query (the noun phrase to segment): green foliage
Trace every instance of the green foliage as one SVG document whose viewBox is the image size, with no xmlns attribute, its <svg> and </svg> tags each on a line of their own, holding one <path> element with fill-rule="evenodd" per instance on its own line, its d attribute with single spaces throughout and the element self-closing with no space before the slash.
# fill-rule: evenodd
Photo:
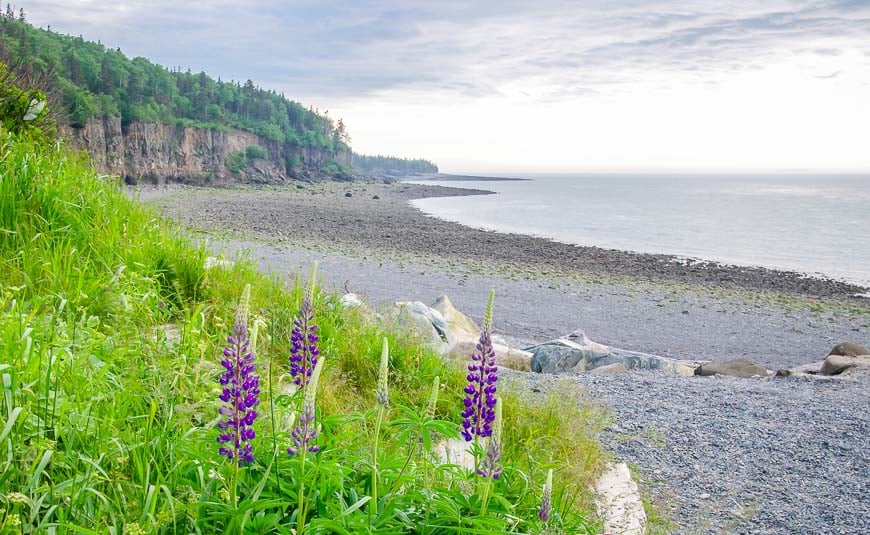
<svg viewBox="0 0 870 535">
<path fill-rule="evenodd" d="M 99 179 L 85 161 L 48 144 L 27 140 L 0 129 L 0 451 L 0 524 L 22 523 L 21 532 L 98 533 L 287 533 L 304 523 L 306 533 L 469 533 L 538 532 L 543 528 L 536 516 L 542 482 L 548 468 L 557 469 L 552 527 L 568 533 L 598 533 L 582 515 L 588 505 L 582 494 L 598 464 L 599 451 L 593 440 L 601 418 L 584 404 L 556 397 L 531 403 L 505 390 L 504 474 L 487 492 L 491 503 L 481 515 L 483 482 L 471 471 L 440 462 L 432 449 L 439 438 L 456 436 L 465 377 L 462 369 L 444 360 L 406 332 L 378 325 L 360 311 L 343 309 L 337 295 L 314 291 L 314 307 L 324 368 L 317 397 L 318 453 L 292 457 L 286 454 L 293 413 L 298 413 L 301 393 L 292 391 L 287 377 L 290 334 L 303 295 L 302 276 L 288 286 L 282 278 L 268 279 L 245 257 L 229 266 L 205 268 L 206 250 L 126 196 L 113 184 Z M 252 322 L 262 322 L 257 350 L 262 396 L 254 441 L 255 463 L 238 471 L 218 456 L 216 443 L 221 349 L 231 328 L 240 291 L 250 283 Z M 375 434 L 378 363 L 384 336 L 389 340 L 389 407 L 383 407 L 380 433 Z M 426 409 L 435 376 L 442 378 L 434 414 Z M 379 446 L 375 460 L 371 455 L 376 436 Z"/>
<path fill-rule="evenodd" d="M 215 80 L 205 74 L 169 70 L 140 57 L 129 59 L 123 53 L 83 39 L 36 28 L 24 22 L 2 18 L 0 29 L 0 57 L 16 58 L 16 64 L 11 69 L 30 69 L 52 77 L 71 125 L 80 127 L 93 117 L 120 115 L 124 123 L 139 121 L 216 126 L 243 129 L 291 148 L 297 146 L 309 146 L 337 152 L 349 150 L 343 123 L 336 127 L 332 119 L 285 98 L 274 91 L 258 88 L 250 79 L 244 83 Z"/>
<path fill-rule="evenodd" d="M 261 159 L 268 159 L 269 157 L 268 151 L 264 148 L 258 145 L 249 145 L 245 152 L 246 157 L 250 160 Z"/>
<path fill-rule="evenodd" d="M 347 170 L 341 164 L 334 160 L 328 160 L 321 170 L 325 173 L 333 175 L 342 175 L 347 173 Z"/>
<path fill-rule="evenodd" d="M 230 171 L 235 174 L 238 174 L 247 167 L 247 157 L 245 152 L 238 151 L 228 154 L 225 160 L 225 164 Z"/>
<path fill-rule="evenodd" d="M 362 173 L 384 173 L 388 174 L 403 173 L 438 173 L 438 167 L 433 162 L 423 159 L 411 159 L 383 156 L 369 156 L 356 153 L 352 153 L 352 166 L 355 171 Z"/>
<path fill-rule="evenodd" d="M 48 114 L 47 99 L 46 95 L 40 91 L 20 88 L 16 83 L 15 77 L 8 69 L 6 65 L 0 62 L 0 123 L 8 130 L 20 135 L 38 138 L 53 138 L 56 133 L 56 126 Z"/>
</svg>

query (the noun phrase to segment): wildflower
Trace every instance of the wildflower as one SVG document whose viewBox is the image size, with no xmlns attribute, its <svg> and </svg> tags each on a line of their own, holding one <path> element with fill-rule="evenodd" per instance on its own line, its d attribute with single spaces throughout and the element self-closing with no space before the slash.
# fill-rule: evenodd
<svg viewBox="0 0 870 535">
<path fill-rule="evenodd" d="M 294 319 L 294 327 L 291 334 L 290 371 L 296 385 L 303 389 L 308 384 L 319 357 L 319 350 L 317 346 L 319 339 L 317 332 L 318 326 L 314 323 L 313 302 L 315 288 L 317 263 L 315 262 L 312 267 L 310 277 L 307 285 L 298 316 Z"/>
<path fill-rule="evenodd" d="M 427 418 L 434 418 L 436 410 L 439 393 L 440 383 L 440 377 L 436 376 L 433 380 L 432 386 L 425 414 Z"/>
<path fill-rule="evenodd" d="M 27 504 L 29 502 L 29 498 L 25 495 L 19 492 L 11 492 L 6 495 L 7 501 L 12 504 L 19 505 Z"/>
<path fill-rule="evenodd" d="M 502 471 L 501 454 L 502 420 L 502 402 L 498 401 L 495 408 L 495 418 L 489 443 L 484 457 L 477 472 L 481 476 L 495 480 L 499 479 Z"/>
<path fill-rule="evenodd" d="M 468 384 L 464 390 L 466 395 L 464 402 L 465 409 L 462 413 L 462 434 L 466 441 L 472 441 L 474 436 L 483 437 L 492 436 L 492 423 L 495 418 L 496 393 L 498 376 L 497 375 L 496 357 L 493 347 L 491 338 L 494 291 L 491 291 L 480 338 L 476 348 L 472 353 L 467 376 Z"/>
<path fill-rule="evenodd" d="M 385 407 L 389 406 L 388 385 L 389 348 L 387 338 L 383 338 L 382 351 L 379 369 L 376 398 L 378 404 Z"/>
<path fill-rule="evenodd" d="M 293 446 L 287 448 L 289 455 L 295 455 L 304 449 L 312 453 L 318 452 L 320 447 L 311 443 L 317 438 L 318 432 L 315 423 L 315 408 L 317 387 L 323 364 L 323 359 L 320 359 L 315 366 L 308 383 L 308 388 L 306 389 L 301 413 L 291 434 L 293 441 Z"/>
<path fill-rule="evenodd" d="M 226 404 L 220 409 L 220 414 L 227 419 L 217 424 L 221 433 L 217 439 L 218 443 L 222 445 L 219 449 L 219 453 L 237 462 L 240 467 L 253 461 L 253 455 L 251 441 L 256 436 L 252 426 L 258 414 L 254 409 L 259 403 L 259 377 L 254 373 L 256 368 L 254 353 L 251 349 L 247 326 L 250 295 L 250 285 L 246 285 L 241 298 L 232 334 L 227 339 L 228 346 L 224 350 L 224 359 L 221 363 L 226 371 L 220 376 L 220 384 L 225 386 L 219 398 Z"/>
<path fill-rule="evenodd" d="M 125 533 L 129 535 L 145 535 L 146 532 L 142 528 L 139 523 L 130 523 L 126 525 Z"/>
<path fill-rule="evenodd" d="M 546 522 L 549 520 L 551 511 L 552 489 L 553 470 L 551 468 L 548 472 L 546 482 L 543 487 L 542 501 L 538 516 L 541 521 Z"/>
</svg>

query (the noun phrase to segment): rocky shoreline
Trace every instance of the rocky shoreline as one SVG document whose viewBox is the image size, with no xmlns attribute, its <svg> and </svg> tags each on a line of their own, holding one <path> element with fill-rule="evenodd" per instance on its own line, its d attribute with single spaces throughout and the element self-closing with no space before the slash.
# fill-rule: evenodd
<svg viewBox="0 0 870 535">
<path fill-rule="evenodd" d="M 416 253 L 445 258 L 459 258 L 491 264 L 514 265 L 546 272 L 627 278 L 802 296 L 867 301 L 854 295 L 869 293 L 870 289 L 844 282 L 758 267 L 733 266 L 666 255 L 647 254 L 566 244 L 536 237 L 479 230 L 430 217 L 409 205 L 410 200 L 431 197 L 465 196 L 492 193 L 485 191 L 406 183 L 384 184 L 308 185 L 301 189 L 260 190 L 256 189 L 224 190 L 216 195 L 214 190 L 185 190 L 183 204 L 168 204 L 167 211 L 172 216 L 200 228 L 223 229 L 248 233 L 259 239 L 275 240 L 288 237 L 295 241 L 317 241 L 401 254 Z M 149 198 L 160 194 L 147 189 L 142 196 Z"/>
</svg>

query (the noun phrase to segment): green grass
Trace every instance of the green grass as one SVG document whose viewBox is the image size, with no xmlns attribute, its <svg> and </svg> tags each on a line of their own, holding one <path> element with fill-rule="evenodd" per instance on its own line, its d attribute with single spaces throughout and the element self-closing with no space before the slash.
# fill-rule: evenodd
<svg viewBox="0 0 870 535">
<path fill-rule="evenodd" d="M 504 475 L 493 486 L 488 508 L 481 508 L 481 477 L 437 461 L 417 439 L 432 430 L 449 437 L 457 431 L 465 372 L 442 360 L 411 335 L 339 306 L 337 296 L 317 291 L 314 306 L 326 365 L 317 398 L 320 452 L 302 462 L 286 453 L 292 413 L 298 410 L 299 395 L 286 395 L 290 330 L 304 291 L 299 281 L 266 277 L 244 258 L 228 268 L 203 269 L 208 250 L 179 229 L 126 197 L 119 184 L 98 178 L 85 159 L 57 147 L 20 139 L 0 128 L 0 526 L 0 532 L 112 533 L 289 533 L 297 527 L 300 483 L 306 488 L 306 533 L 436 533 L 535 532 L 543 528 L 536 516 L 546 469 L 556 469 L 554 524 L 568 532 L 595 533 L 588 487 L 600 468 L 602 454 L 595 439 L 602 417 L 586 405 L 555 396 L 534 405 L 507 389 L 500 392 L 505 414 Z M 237 472 L 217 454 L 220 358 L 244 285 L 251 284 L 251 314 L 264 322 L 257 353 L 262 392 L 253 464 Z M 390 407 L 384 423 L 377 472 L 371 463 L 378 361 L 383 336 L 390 341 Z M 424 417 L 434 376 L 442 378 L 435 418 Z M 378 473 L 379 501 L 370 505 L 372 474 Z"/>
</svg>

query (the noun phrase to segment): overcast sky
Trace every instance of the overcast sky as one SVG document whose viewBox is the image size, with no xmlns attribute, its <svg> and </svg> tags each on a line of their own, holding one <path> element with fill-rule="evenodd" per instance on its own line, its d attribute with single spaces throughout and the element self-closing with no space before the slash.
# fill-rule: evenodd
<svg viewBox="0 0 870 535">
<path fill-rule="evenodd" d="M 330 1 L 36 0 L 19 2 L 34 24 L 91 39 L 167 66 L 179 66 L 226 79 L 252 80 L 347 122 L 355 151 L 427 157 L 453 172 L 612 171 L 722 171 L 791 170 L 870 171 L 870 0 L 824 1 L 778 0 L 708 0 L 478 1 Z"/>
</svg>

